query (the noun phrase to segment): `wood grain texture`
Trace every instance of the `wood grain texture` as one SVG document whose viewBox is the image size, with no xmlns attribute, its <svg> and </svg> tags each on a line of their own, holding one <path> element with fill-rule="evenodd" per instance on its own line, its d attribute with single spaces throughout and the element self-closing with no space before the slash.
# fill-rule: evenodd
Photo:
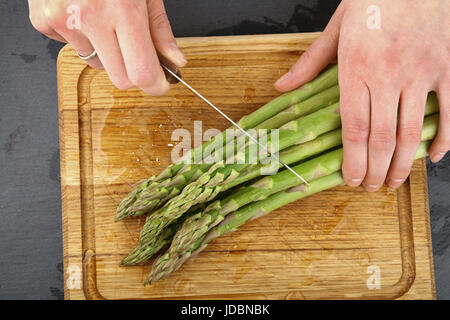
<svg viewBox="0 0 450 320">
<path fill-rule="evenodd" d="M 169 164 L 173 141 L 171 136 L 174 129 L 184 128 L 193 133 L 193 120 L 202 121 L 203 131 L 213 128 L 225 129 L 229 124 L 181 85 L 177 85 L 165 97 L 149 97 L 137 89 L 122 91 L 115 89 L 104 72 L 91 69 L 78 59 L 71 47 L 65 47 L 58 57 L 59 106 L 64 245 L 65 299 L 163 299 L 174 298 L 317 299 L 334 298 L 431 299 L 435 297 L 425 164 L 422 160 L 416 161 L 408 182 L 397 191 L 383 187 L 378 193 L 368 194 L 361 188 L 338 187 L 286 206 L 214 241 L 207 249 L 171 276 L 151 286 L 142 285 L 151 265 L 132 267 L 119 267 L 119 262 L 137 244 L 139 231 L 144 221 L 138 218 L 114 223 L 115 207 L 137 182 L 160 171 Z M 217 104 L 229 115 L 236 120 L 277 96 L 272 83 L 289 68 L 319 34 L 303 34 L 197 38 L 177 39 L 190 61 L 183 71 L 183 78 Z M 367 283 L 369 266 L 374 266 L 381 271 L 381 289 L 368 290 Z M 81 275 L 81 285 L 77 288 L 76 275 Z"/>
</svg>

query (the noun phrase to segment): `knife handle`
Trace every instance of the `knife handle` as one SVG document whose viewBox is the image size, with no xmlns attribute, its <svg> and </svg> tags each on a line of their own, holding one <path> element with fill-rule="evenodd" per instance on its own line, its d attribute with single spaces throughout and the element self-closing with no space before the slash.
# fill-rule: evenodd
<svg viewBox="0 0 450 320">
<path fill-rule="evenodd" d="M 163 56 L 159 54 L 158 55 L 158 59 L 159 57 L 160 64 L 165 66 L 168 68 L 178 76 L 181 78 L 182 78 L 181 71 L 177 68 L 178 67 L 169 60 Z M 167 81 L 171 84 L 175 84 L 179 82 L 176 78 L 171 75 L 165 68 L 162 68 L 165 74 Z"/>
</svg>

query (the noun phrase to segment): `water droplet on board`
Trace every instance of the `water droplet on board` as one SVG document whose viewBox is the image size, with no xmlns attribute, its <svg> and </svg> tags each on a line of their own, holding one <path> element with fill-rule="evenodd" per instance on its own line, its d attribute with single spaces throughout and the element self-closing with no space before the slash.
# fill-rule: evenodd
<svg viewBox="0 0 450 320">
<path fill-rule="evenodd" d="M 255 88 L 251 87 L 247 87 L 244 89 L 242 101 L 245 103 L 249 103 L 253 102 L 253 97 L 255 96 L 256 90 Z"/>
<path fill-rule="evenodd" d="M 358 257 L 358 262 L 361 267 L 366 267 L 371 264 L 371 259 L 370 255 L 366 252 L 362 252 L 364 253 L 360 253 Z"/>
</svg>

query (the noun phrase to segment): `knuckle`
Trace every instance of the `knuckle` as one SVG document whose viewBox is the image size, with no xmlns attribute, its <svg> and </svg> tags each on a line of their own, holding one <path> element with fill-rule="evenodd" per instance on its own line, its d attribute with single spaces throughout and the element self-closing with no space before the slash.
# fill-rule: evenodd
<svg viewBox="0 0 450 320">
<path fill-rule="evenodd" d="M 135 73 L 130 79 L 135 85 L 143 90 L 149 94 L 154 96 L 158 96 L 162 95 L 166 92 L 168 88 L 168 84 L 162 71 L 160 73 L 157 68 L 142 72 Z"/>
<path fill-rule="evenodd" d="M 134 25 L 141 24 L 147 16 L 145 13 L 148 10 L 142 6 L 142 0 L 136 1 L 122 0 L 118 0 L 115 12 L 116 20 L 115 25 Z"/>
<path fill-rule="evenodd" d="M 342 167 L 342 171 L 344 175 L 344 177 L 351 179 L 355 179 L 362 178 L 365 176 L 366 172 L 366 168 L 362 165 L 355 165 L 354 161 L 350 158 L 348 158 L 344 156 L 344 159 Z M 345 151 L 344 149 L 344 153 L 345 155 Z"/>
<path fill-rule="evenodd" d="M 365 123 L 362 120 L 354 119 L 353 120 L 343 126 L 343 134 L 342 132 L 343 139 L 349 142 L 354 143 L 366 143 L 369 136 L 369 130 Z"/>
<path fill-rule="evenodd" d="M 439 136 L 437 140 L 437 144 L 439 151 L 444 152 L 448 151 L 450 148 L 450 136 L 441 136 L 443 135 Z"/>
<path fill-rule="evenodd" d="M 450 126 L 450 104 L 446 107 L 441 107 L 440 110 L 440 116 L 445 124 L 448 126 Z"/>
<path fill-rule="evenodd" d="M 61 30 L 65 28 L 66 24 L 64 17 L 58 16 L 52 16 L 47 19 L 47 23 L 52 29 L 57 30 Z"/>
<path fill-rule="evenodd" d="M 44 5 L 43 11 L 45 16 L 46 22 L 49 26 L 55 30 L 58 30 L 64 27 L 66 22 L 66 8 L 63 2 L 59 1 L 47 1 Z"/>
<path fill-rule="evenodd" d="M 394 151 L 396 144 L 395 134 L 394 133 L 387 130 L 378 130 L 376 131 L 371 131 L 369 139 L 369 143 L 371 147 L 375 152 L 386 153 L 391 153 Z"/>
<path fill-rule="evenodd" d="M 118 0 L 117 3 L 117 8 L 121 10 L 123 12 L 128 12 L 132 11 L 133 12 L 139 9 L 142 3 L 140 2 L 142 1 L 136 1 L 122 0 Z"/>
<path fill-rule="evenodd" d="M 89 66 L 95 69 L 99 70 L 103 70 L 104 68 L 102 64 L 98 61 L 99 62 L 95 61 L 91 61 L 93 62 L 88 61 Z"/>
<path fill-rule="evenodd" d="M 49 33 L 49 27 L 44 19 L 42 19 L 30 14 L 30 21 L 33 27 L 38 31 L 45 34 L 48 33 Z"/>
<path fill-rule="evenodd" d="M 156 84 L 159 77 L 157 73 L 152 70 L 148 68 L 142 68 L 130 73 L 130 79 L 133 84 L 141 88 L 145 88 L 152 87 Z"/>
<path fill-rule="evenodd" d="M 119 77 L 116 77 L 112 79 L 111 79 L 114 85 L 120 90 L 125 90 L 129 89 L 134 86 L 133 85 L 127 77 L 123 76 Z"/>
<path fill-rule="evenodd" d="M 80 7 L 79 16 L 80 17 L 81 29 L 88 30 L 90 30 L 95 27 L 100 20 L 99 18 L 99 14 L 102 14 L 102 9 L 98 7 L 98 3 L 96 3 L 91 5 L 89 4 L 85 4 Z"/>
<path fill-rule="evenodd" d="M 162 11 L 155 14 L 151 17 L 151 25 L 157 28 L 163 28 L 168 26 L 169 24 L 168 16 L 167 15 L 165 11 Z"/>
<path fill-rule="evenodd" d="M 340 60 L 340 71 L 343 70 L 339 74 L 343 76 L 338 79 L 343 80 L 348 82 L 354 80 L 348 76 L 356 77 L 357 76 L 364 76 L 368 67 L 369 54 L 366 49 L 362 46 L 356 45 L 352 45 L 351 47 L 345 48 L 341 50 L 341 55 L 346 57 L 342 62 Z"/>
<path fill-rule="evenodd" d="M 411 168 L 411 165 L 402 165 L 395 169 L 395 175 L 396 179 L 405 179 L 409 176 Z M 394 173 L 393 174 L 394 176 Z"/>
<path fill-rule="evenodd" d="M 312 60 L 313 57 L 312 56 L 311 50 L 306 50 L 306 51 L 302 53 L 301 58 L 300 56 L 301 61 L 307 62 Z"/>
<path fill-rule="evenodd" d="M 421 136 L 421 132 L 420 127 L 413 125 L 407 125 L 409 126 L 401 127 L 399 129 L 399 135 L 397 141 L 398 143 L 410 145 L 411 144 L 416 144 L 420 142 Z"/>
<path fill-rule="evenodd" d="M 392 70 L 398 68 L 399 64 L 400 66 L 401 60 L 402 59 L 398 53 L 399 52 L 394 52 L 388 51 L 384 56 L 384 66 L 386 70 Z"/>
</svg>

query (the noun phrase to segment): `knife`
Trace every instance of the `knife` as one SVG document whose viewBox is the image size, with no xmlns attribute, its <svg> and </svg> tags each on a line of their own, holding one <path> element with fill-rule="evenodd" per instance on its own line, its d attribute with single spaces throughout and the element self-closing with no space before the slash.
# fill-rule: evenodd
<svg viewBox="0 0 450 320">
<path fill-rule="evenodd" d="M 190 90 L 221 115 L 231 123 L 239 130 L 257 144 L 265 151 L 270 154 L 271 157 L 283 165 L 287 169 L 290 171 L 305 184 L 309 187 L 309 183 L 296 172 L 288 165 L 284 162 L 276 155 L 269 150 L 253 136 L 240 126 L 211 102 L 181 78 L 181 75 L 178 69 L 175 66 L 175 72 L 170 68 L 165 65 L 168 61 L 161 62 L 162 67 L 165 72 L 168 79 L 169 83 L 175 83 L 180 82 Z M 172 79 L 169 81 L 168 75 L 170 75 Z"/>
</svg>

